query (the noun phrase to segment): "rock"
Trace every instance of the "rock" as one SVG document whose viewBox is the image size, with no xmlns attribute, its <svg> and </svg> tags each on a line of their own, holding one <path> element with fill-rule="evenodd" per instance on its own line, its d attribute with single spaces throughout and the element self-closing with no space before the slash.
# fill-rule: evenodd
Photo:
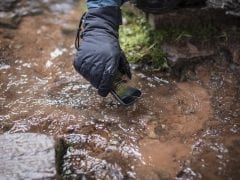
<svg viewBox="0 0 240 180">
<path fill-rule="evenodd" d="M 167 61 L 169 66 L 171 67 L 175 67 L 180 68 L 183 66 L 188 65 L 193 63 L 197 63 L 201 61 L 214 55 L 214 51 L 212 50 L 201 50 L 192 44 L 188 43 L 187 46 L 183 46 L 181 47 L 165 45 L 164 44 L 163 49 L 167 54 Z"/>
<path fill-rule="evenodd" d="M 232 62 L 233 60 L 233 56 L 231 51 L 226 47 L 220 47 L 218 51 L 218 54 L 220 58 L 221 59 L 227 62 Z"/>
<path fill-rule="evenodd" d="M 24 7 L 17 9 L 15 13 L 20 16 L 22 17 L 25 16 L 32 16 L 39 15 L 43 13 L 43 9 L 42 9 L 38 7 L 34 7 L 28 6 L 30 7 Z"/>
<path fill-rule="evenodd" d="M 74 6 L 77 1 L 78 0 L 62 0 L 60 1 L 50 1 L 50 4 L 48 6 L 49 10 L 53 12 L 66 13 L 70 13 L 68 12 L 72 10 Z"/>
<path fill-rule="evenodd" d="M 55 179 L 57 174 L 55 164 L 55 142 L 53 138 L 42 134 L 26 133 L 20 133 L 18 134 L 6 134 L 0 135 L 0 178 L 1 180 L 10 179 Z"/>
<path fill-rule="evenodd" d="M 21 17 L 16 14 L 17 13 L 9 12 L 0 12 L 0 25 L 4 27 L 13 28 L 17 28 L 17 27 L 19 24 L 21 20 Z"/>
<path fill-rule="evenodd" d="M 0 26 L 7 28 L 17 28 L 23 16 L 30 16 L 42 14 L 45 10 L 50 11 L 62 13 L 69 13 L 75 6 L 78 1 L 76 0 L 65 0 L 57 1 L 53 0 L 43 1 L 30 1 L 10 0 L 3 0 L 5 1 L 0 1 Z M 68 33 L 76 33 L 72 31 L 72 27 L 67 27 L 64 32 Z M 15 7 L 16 3 L 18 5 Z"/>
<path fill-rule="evenodd" d="M 215 55 L 215 51 L 204 48 L 201 49 L 197 47 L 192 44 L 188 43 L 187 45 L 180 45 L 182 46 L 176 45 L 165 45 L 162 47 L 164 52 L 167 54 L 167 63 L 170 68 L 171 66 L 171 75 L 175 76 L 178 80 L 183 81 L 189 79 L 193 80 L 196 79 L 195 72 L 195 68 L 197 64 L 205 61 L 210 59 Z"/>
<path fill-rule="evenodd" d="M 76 24 L 65 24 L 67 23 L 63 24 L 61 29 L 63 34 L 68 35 L 75 35 L 77 30 L 77 28 Z"/>
<path fill-rule="evenodd" d="M 207 0 L 207 5 L 208 7 L 217 8 L 223 8 L 224 0 Z"/>
<path fill-rule="evenodd" d="M 176 178 L 177 180 L 188 179 L 195 179 L 197 175 L 191 168 L 186 168 L 182 170 L 177 173 Z"/>
<path fill-rule="evenodd" d="M 19 0 L 1 0 L 0 3 L 0 11 L 9 11 L 13 9 L 15 5 Z"/>
<path fill-rule="evenodd" d="M 240 25 L 239 17 L 229 16 L 225 15 L 225 10 L 221 9 L 213 9 L 203 8 L 205 9 L 197 8 L 190 8 L 186 9 L 184 8 L 180 9 L 182 8 L 162 14 L 149 14 L 148 19 L 149 24 L 155 29 L 170 28 L 168 27 L 178 28 L 182 28 L 191 29 L 204 27 L 207 28 L 210 24 L 213 28 L 214 27 L 222 28 L 234 25 L 239 27 Z"/>
<path fill-rule="evenodd" d="M 239 71 L 240 67 L 240 45 L 234 43 L 232 44 L 231 44 L 227 47 L 221 47 L 218 51 L 219 56 L 225 60 L 226 62 L 230 63 L 230 68 L 233 70 Z"/>
<path fill-rule="evenodd" d="M 226 10 L 226 14 L 232 15 L 235 16 L 240 16 L 240 1 L 236 0 L 235 1 L 229 0 L 208 0 L 207 3 L 207 4 L 209 7 L 218 8 L 222 8 Z"/>
<path fill-rule="evenodd" d="M 94 134 L 90 135 L 78 134 L 72 134 L 65 136 L 64 141 L 69 145 L 63 159 L 64 160 L 63 165 L 63 170 L 62 175 L 67 179 L 128 179 L 127 171 L 129 173 L 129 165 L 127 164 L 128 160 L 120 153 L 124 153 L 123 145 L 116 140 L 113 140 L 109 142 L 104 138 L 99 135 Z M 118 152 L 118 150 L 122 152 Z"/>
<path fill-rule="evenodd" d="M 232 51 L 233 58 L 233 62 L 239 65 L 240 65 L 240 45 L 234 47 L 229 51 Z"/>
</svg>

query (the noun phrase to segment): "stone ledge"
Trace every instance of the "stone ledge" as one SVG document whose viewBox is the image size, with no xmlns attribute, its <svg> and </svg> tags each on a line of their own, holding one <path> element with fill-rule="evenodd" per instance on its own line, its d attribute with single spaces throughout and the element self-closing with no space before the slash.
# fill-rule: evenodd
<svg viewBox="0 0 240 180">
<path fill-rule="evenodd" d="M 149 14 L 148 19 L 149 22 L 152 27 L 156 29 L 163 27 L 191 27 L 196 25 L 200 28 L 202 25 L 206 25 L 210 24 L 219 28 L 226 27 L 232 25 L 240 27 L 240 18 L 229 15 L 225 15 L 225 11 L 221 9 L 212 9 L 206 8 L 202 9 L 198 8 L 184 8 L 182 9 L 178 9 L 167 13 L 161 14 L 155 15 L 157 14 Z"/>
<path fill-rule="evenodd" d="M 21 133 L 17 134 L 6 134 L 0 135 L 0 178 L 1 180 L 10 179 L 55 179 L 57 176 L 55 161 L 55 142 L 54 138 L 46 135 L 41 134 L 27 133 Z"/>
</svg>

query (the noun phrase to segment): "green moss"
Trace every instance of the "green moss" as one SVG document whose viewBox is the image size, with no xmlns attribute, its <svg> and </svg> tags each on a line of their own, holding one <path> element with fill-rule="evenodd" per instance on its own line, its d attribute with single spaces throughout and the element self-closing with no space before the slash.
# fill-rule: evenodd
<svg viewBox="0 0 240 180">
<path fill-rule="evenodd" d="M 128 24 L 126 25 L 121 26 L 120 31 L 120 41 L 121 45 L 127 56 L 131 62 L 135 62 L 139 60 L 145 54 L 144 52 L 147 47 L 149 44 L 150 37 L 147 36 L 148 27 L 145 25 L 144 19 L 137 18 L 128 16 L 124 16 L 127 18 Z M 135 20 L 137 21 L 132 21 Z"/>
<path fill-rule="evenodd" d="M 161 46 L 161 45 L 163 41 L 166 36 L 163 32 L 157 31 L 153 31 L 149 25 L 147 23 L 146 19 L 142 16 L 135 16 L 131 14 L 125 13 L 124 14 L 124 18 L 126 18 L 127 22 L 127 24 L 122 26 L 120 29 L 120 43 L 122 48 L 125 52 L 127 57 L 130 62 L 135 63 L 145 61 L 151 62 L 152 66 L 154 69 L 158 69 L 162 67 L 166 67 L 166 54 L 162 51 Z"/>
<path fill-rule="evenodd" d="M 134 15 L 128 12 L 124 12 L 123 17 L 127 20 L 127 24 L 121 26 L 120 31 L 120 43 L 123 50 L 124 50 L 129 61 L 133 63 L 138 63 L 143 61 L 151 62 L 153 68 L 156 69 L 166 68 L 167 65 L 166 60 L 166 55 L 160 46 L 165 42 L 174 41 L 179 41 L 183 40 L 187 38 L 198 38 L 204 40 L 212 36 L 212 34 L 216 32 L 215 28 L 209 24 L 196 24 L 190 27 L 185 27 L 184 25 L 181 27 L 172 26 L 170 27 L 163 27 L 160 29 L 154 30 L 150 27 L 145 18 L 144 14 L 139 16 Z"/>
</svg>

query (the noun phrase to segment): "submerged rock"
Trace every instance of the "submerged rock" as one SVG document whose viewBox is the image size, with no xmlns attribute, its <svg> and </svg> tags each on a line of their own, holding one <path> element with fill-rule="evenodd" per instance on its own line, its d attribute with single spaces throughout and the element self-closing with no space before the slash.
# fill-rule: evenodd
<svg viewBox="0 0 240 180">
<path fill-rule="evenodd" d="M 63 157 L 63 170 L 62 174 L 65 179 L 103 179 L 107 180 L 118 179 L 118 180 L 125 179 L 130 179 L 135 176 L 135 173 L 131 167 L 131 162 L 130 157 L 136 157 L 140 155 L 132 146 L 124 143 L 120 143 L 117 137 L 112 137 L 113 139 L 109 140 L 97 134 L 86 135 L 84 134 L 70 134 L 64 138 L 67 144 L 69 145 L 65 154 Z"/>
<path fill-rule="evenodd" d="M 42 134 L 26 133 L 18 134 L 6 134 L 0 135 L 0 178 L 1 180 L 10 179 L 48 179 L 55 178 L 57 174 L 55 164 L 55 142 L 53 138 Z"/>
</svg>

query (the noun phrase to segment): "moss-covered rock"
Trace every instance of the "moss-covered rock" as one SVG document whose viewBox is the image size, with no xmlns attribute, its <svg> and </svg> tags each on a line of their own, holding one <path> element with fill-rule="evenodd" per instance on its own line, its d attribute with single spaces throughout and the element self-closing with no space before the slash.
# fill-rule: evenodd
<svg viewBox="0 0 240 180">
<path fill-rule="evenodd" d="M 192 26 L 187 26 L 176 24 L 162 26 L 157 29 L 153 29 L 148 23 L 147 18 L 142 14 L 137 16 L 130 12 L 124 12 L 124 20 L 125 24 L 120 28 L 120 41 L 122 48 L 125 52 L 128 59 L 131 63 L 144 63 L 150 65 L 151 69 L 158 70 L 168 67 L 166 62 L 167 56 L 166 52 L 162 48 L 162 44 L 171 42 L 178 43 L 178 42 L 193 39 L 197 39 L 201 41 L 208 39 L 213 36 L 214 33 L 216 33 L 216 28 L 212 24 L 208 23 L 202 24 L 203 23 L 196 24 L 196 23 Z"/>
</svg>

